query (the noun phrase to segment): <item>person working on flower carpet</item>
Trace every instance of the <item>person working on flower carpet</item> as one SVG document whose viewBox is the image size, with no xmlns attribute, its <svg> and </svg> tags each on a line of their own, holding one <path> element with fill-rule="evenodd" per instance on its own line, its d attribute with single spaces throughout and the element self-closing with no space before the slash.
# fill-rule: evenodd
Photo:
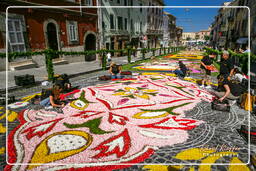
<svg viewBox="0 0 256 171">
<path fill-rule="evenodd" d="M 49 92 L 48 90 L 49 94 L 48 95 L 50 96 L 44 99 L 40 102 L 40 105 L 47 107 L 58 107 L 63 108 L 65 105 L 66 104 L 60 101 L 60 97 L 61 91 L 64 89 L 60 86 L 62 85 L 54 85 L 52 89 Z"/>
<path fill-rule="evenodd" d="M 179 65 L 177 69 L 173 71 L 179 78 L 184 78 L 185 77 L 188 70 L 185 64 L 181 61 L 179 61 L 178 64 Z"/>
<path fill-rule="evenodd" d="M 229 57 L 229 53 L 226 51 L 224 51 L 222 56 L 222 60 L 220 64 L 220 75 L 216 78 L 218 78 L 219 90 L 221 91 L 217 91 L 213 93 L 218 97 L 219 97 L 219 101 L 223 102 L 222 101 L 227 98 L 227 99 L 234 100 L 238 99 L 243 92 L 244 92 L 244 88 L 239 84 L 236 83 L 230 80 L 233 75 L 234 71 L 234 66 L 231 59 Z"/>
<path fill-rule="evenodd" d="M 203 76 L 202 85 L 199 87 L 204 88 L 204 84 L 207 83 L 206 89 L 207 88 L 211 88 L 210 84 L 211 82 L 211 78 L 210 80 L 211 74 L 212 69 L 213 71 L 213 65 L 212 67 L 213 61 L 211 60 L 217 56 L 213 53 L 212 53 L 209 55 L 204 56 L 202 60 L 201 59 L 201 63 L 200 67 L 202 71 L 203 75 L 204 74 Z"/>
<path fill-rule="evenodd" d="M 121 66 L 116 64 L 117 63 L 112 62 L 110 66 L 109 73 L 111 74 L 111 78 L 114 79 L 121 78 L 120 74 L 122 70 Z"/>
</svg>

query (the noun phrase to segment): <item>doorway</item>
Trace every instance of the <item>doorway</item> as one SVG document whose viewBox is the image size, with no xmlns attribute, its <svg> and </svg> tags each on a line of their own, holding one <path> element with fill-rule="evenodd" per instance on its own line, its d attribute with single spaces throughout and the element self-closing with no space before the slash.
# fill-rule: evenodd
<svg viewBox="0 0 256 171">
<path fill-rule="evenodd" d="M 85 51 L 97 50 L 96 49 L 96 36 L 93 34 L 89 34 L 86 36 L 85 43 Z M 91 61 L 96 60 L 96 54 L 91 54 L 93 55 L 86 55 L 85 57 L 85 61 Z"/>
<path fill-rule="evenodd" d="M 58 51 L 58 42 L 57 35 L 57 31 L 56 27 L 54 23 L 48 23 L 47 26 L 47 36 L 48 44 L 48 48 L 53 50 Z M 58 58 L 58 55 L 54 55 L 56 56 L 53 56 L 53 58 Z"/>
</svg>

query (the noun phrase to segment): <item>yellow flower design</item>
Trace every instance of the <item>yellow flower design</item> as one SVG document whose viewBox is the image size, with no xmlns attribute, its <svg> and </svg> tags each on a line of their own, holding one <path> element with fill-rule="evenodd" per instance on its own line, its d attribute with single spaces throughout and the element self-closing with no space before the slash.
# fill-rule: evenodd
<svg viewBox="0 0 256 171">
<path fill-rule="evenodd" d="M 131 87 L 125 87 L 124 89 L 120 89 L 114 92 L 116 92 L 116 93 L 112 95 L 117 96 L 119 96 L 133 98 L 139 97 L 140 98 L 149 100 L 150 98 L 149 94 L 150 95 L 155 96 L 157 94 L 157 90 L 143 88 L 139 87 L 135 88 Z"/>
<path fill-rule="evenodd" d="M 190 149 L 188 149 L 177 154 L 174 158 L 184 161 L 187 163 L 194 160 L 198 160 L 203 165 L 199 165 L 198 171 L 211 171 L 211 166 L 216 163 L 217 160 L 225 156 L 229 156 L 233 157 L 229 164 L 227 162 L 227 165 L 229 165 L 227 169 L 228 171 L 232 171 L 239 170 L 247 171 L 251 170 L 246 166 L 246 164 L 241 161 L 238 157 L 234 157 L 238 155 L 238 153 L 237 152 L 229 151 L 224 151 L 218 152 L 214 149 L 194 148 Z M 162 171 L 174 170 L 178 170 L 182 169 L 186 166 L 184 165 L 146 165 L 142 168 L 145 170 L 150 171 L 164 170 Z M 190 165 L 189 170 L 190 171 L 194 171 L 195 167 Z"/>
</svg>

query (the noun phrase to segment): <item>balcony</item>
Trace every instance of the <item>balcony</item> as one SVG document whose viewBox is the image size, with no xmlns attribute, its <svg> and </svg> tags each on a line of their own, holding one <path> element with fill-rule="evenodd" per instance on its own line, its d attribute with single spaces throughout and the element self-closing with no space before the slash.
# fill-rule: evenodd
<svg viewBox="0 0 256 171">
<path fill-rule="evenodd" d="M 163 30 L 147 30 L 147 32 L 145 33 L 150 34 L 163 34 Z"/>
</svg>

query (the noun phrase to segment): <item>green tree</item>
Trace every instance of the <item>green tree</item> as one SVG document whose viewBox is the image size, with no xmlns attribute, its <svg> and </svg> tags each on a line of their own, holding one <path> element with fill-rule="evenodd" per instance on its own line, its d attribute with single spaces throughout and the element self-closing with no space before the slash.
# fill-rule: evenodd
<svg viewBox="0 0 256 171">
<path fill-rule="evenodd" d="M 206 35 L 204 36 L 204 40 L 210 40 L 210 36 Z"/>
<path fill-rule="evenodd" d="M 192 39 L 189 37 L 186 38 L 187 42 L 188 41 Z"/>
</svg>

